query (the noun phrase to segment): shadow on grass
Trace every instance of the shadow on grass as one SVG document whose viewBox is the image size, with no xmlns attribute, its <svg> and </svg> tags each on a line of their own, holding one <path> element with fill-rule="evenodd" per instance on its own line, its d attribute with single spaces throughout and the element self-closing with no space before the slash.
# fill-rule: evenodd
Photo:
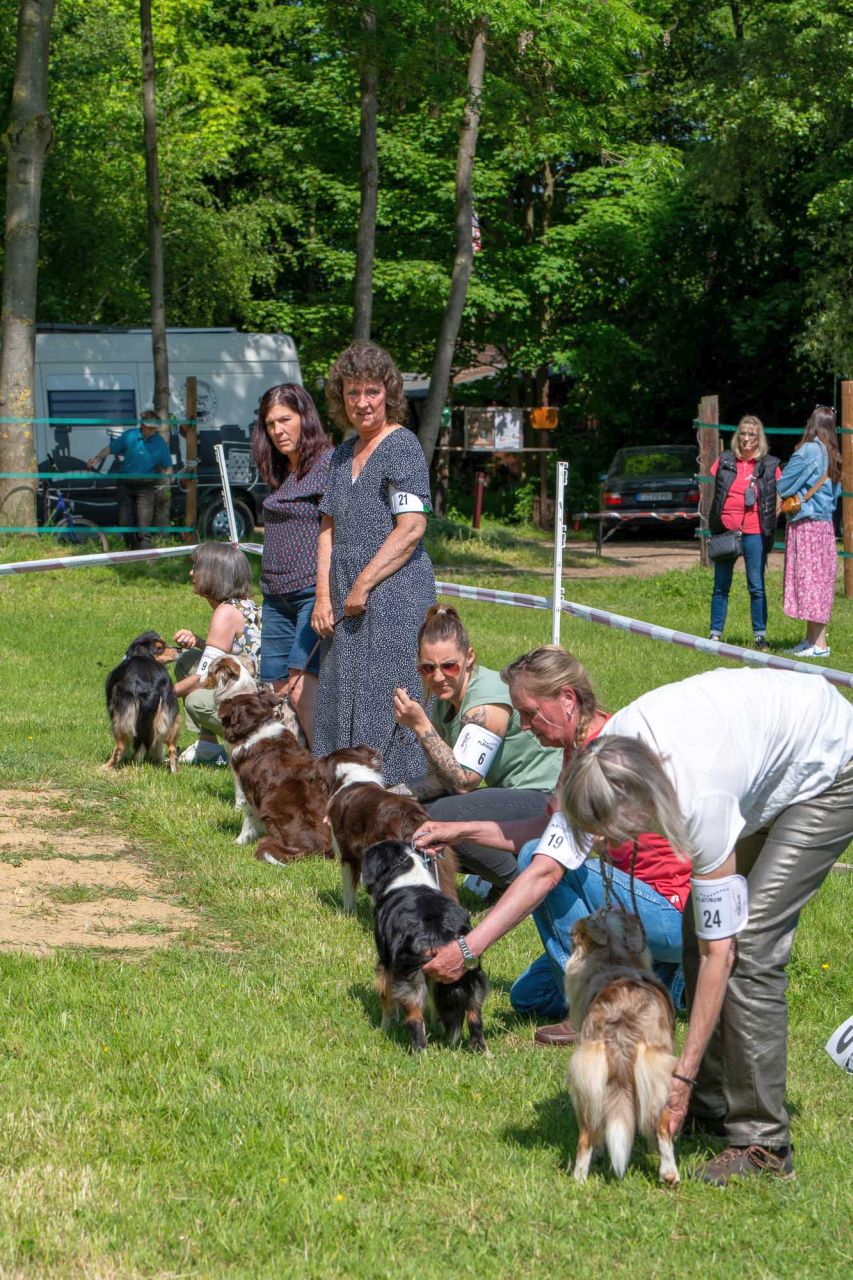
<svg viewBox="0 0 853 1280">
<path fill-rule="evenodd" d="M 342 890 L 323 889 L 317 891 L 318 901 L 325 907 L 347 918 L 353 918 L 350 914 L 344 911 Z M 357 896 L 355 918 L 365 931 L 372 933 L 373 921 L 373 915 L 369 900 L 363 890 Z"/>
</svg>

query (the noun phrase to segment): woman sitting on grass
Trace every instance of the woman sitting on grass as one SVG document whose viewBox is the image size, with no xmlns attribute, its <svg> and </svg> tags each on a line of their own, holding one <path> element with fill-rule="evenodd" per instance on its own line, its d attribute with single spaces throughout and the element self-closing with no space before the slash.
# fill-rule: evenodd
<svg viewBox="0 0 853 1280">
<path fill-rule="evenodd" d="M 260 611 L 251 596 L 251 575 L 248 560 L 242 551 L 226 543 L 212 542 L 199 545 L 192 554 L 191 576 L 194 593 L 205 598 L 214 612 L 205 638 L 188 629 L 180 629 L 174 633 L 174 641 L 185 650 L 175 663 L 175 694 L 184 699 L 187 725 L 197 734 L 196 740 L 178 757 L 183 764 L 227 764 L 227 754 L 218 742 L 221 726 L 213 700 L 213 691 L 199 687 L 200 680 L 215 659 L 226 654 L 232 654 L 248 660 L 252 674 L 256 674 L 261 641 Z"/>
<path fill-rule="evenodd" d="M 544 750 L 532 733 L 523 730 L 506 684 L 498 672 L 480 665 L 458 612 L 452 607 L 436 605 L 428 610 L 418 636 L 418 668 L 427 696 L 435 699 L 431 716 L 400 687 L 393 700 L 396 721 L 414 732 L 428 761 L 428 773 L 407 783 L 412 794 L 428 804 L 430 816 L 442 821 L 464 821 L 487 817 L 494 820 L 545 819 L 550 797 L 563 764 L 560 750 Z M 520 873 L 514 852 L 465 841 L 456 846 L 461 867 L 471 873 L 465 887 L 485 897 L 493 885 L 502 890 Z"/>
</svg>

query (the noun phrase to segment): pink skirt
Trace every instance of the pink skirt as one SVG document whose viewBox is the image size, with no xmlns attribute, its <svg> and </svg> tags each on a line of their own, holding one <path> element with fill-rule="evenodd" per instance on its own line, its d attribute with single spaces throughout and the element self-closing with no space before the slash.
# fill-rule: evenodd
<svg viewBox="0 0 853 1280">
<path fill-rule="evenodd" d="M 786 535 L 784 579 L 784 613 L 792 618 L 824 624 L 830 620 L 836 586 L 837 558 L 835 534 L 832 522 L 805 519 L 788 525 Z"/>
</svg>

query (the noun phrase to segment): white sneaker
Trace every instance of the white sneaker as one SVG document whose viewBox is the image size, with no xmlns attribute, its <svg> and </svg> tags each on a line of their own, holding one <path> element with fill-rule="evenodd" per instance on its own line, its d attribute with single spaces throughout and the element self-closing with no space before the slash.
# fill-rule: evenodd
<svg viewBox="0 0 853 1280">
<path fill-rule="evenodd" d="M 808 641 L 804 639 L 796 645 L 783 651 L 787 655 L 799 655 L 811 647 Z"/>
<path fill-rule="evenodd" d="M 798 651 L 797 656 L 800 658 L 812 659 L 813 658 L 825 658 L 829 656 L 831 651 L 829 647 L 824 648 L 820 648 L 815 645 L 810 645 Z"/>
<path fill-rule="evenodd" d="M 224 766 L 228 764 L 228 756 L 224 749 L 216 743 L 201 740 L 197 739 L 179 755 L 179 764 Z"/>
<path fill-rule="evenodd" d="M 481 899 L 485 899 L 491 891 L 493 887 L 490 882 L 477 875 L 472 874 L 465 877 L 462 886 L 475 896 Z"/>
</svg>

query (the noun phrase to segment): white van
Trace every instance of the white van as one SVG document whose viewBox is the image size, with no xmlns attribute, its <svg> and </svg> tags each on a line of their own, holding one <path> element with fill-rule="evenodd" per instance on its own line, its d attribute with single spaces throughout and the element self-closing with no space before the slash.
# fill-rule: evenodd
<svg viewBox="0 0 853 1280">
<path fill-rule="evenodd" d="M 224 514 L 212 444 L 223 442 L 242 537 L 248 536 L 260 517 L 260 504 L 266 492 L 250 459 L 249 440 L 261 396 L 271 385 L 302 381 L 294 340 L 283 334 L 243 334 L 232 328 L 167 330 L 171 416 L 181 418 L 185 412 L 185 385 L 188 375 L 198 378 L 199 530 L 202 538 L 226 535 Z M 150 330 L 55 326 L 38 326 L 36 345 L 35 396 L 38 419 L 60 419 L 59 423 L 40 422 L 35 429 L 39 470 L 77 471 L 106 444 L 106 427 L 115 429 L 133 425 L 144 411 L 153 407 L 154 377 Z M 115 522 L 115 490 L 102 482 L 68 481 L 64 487 L 74 499 L 75 511 L 105 526 Z M 65 419 L 84 419 L 105 425 L 68 425 Z M 180 461 L 178 432 L 172 432 L 176 465 Z"/>
</svg>

